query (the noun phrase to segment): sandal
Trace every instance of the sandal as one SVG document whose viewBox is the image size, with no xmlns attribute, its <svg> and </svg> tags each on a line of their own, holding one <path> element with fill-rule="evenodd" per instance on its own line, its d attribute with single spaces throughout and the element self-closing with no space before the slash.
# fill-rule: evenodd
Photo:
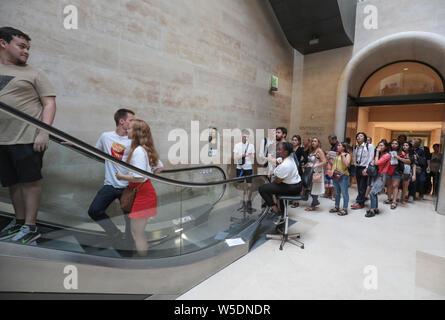
<svg viewBox="0 0 445 320">
<path fill-rule="evenodd" d="M 315 207 L 308 207 L 304 210 L 307 211 L 313 211 L 317 208 Z"/>
<path fill-rule="evenodd" d="M 348 213 L 346 209 L 343 209 L 339 211 L 338 215 L 341 216 L 347 215 Z"/>
<path fill-rule="evenodd" d="M 384 201 L 384 204 L 391 204 L 392 202 L 393 201 L 388 199 Z"/>
<path fill-rule="evenodd" d="M 397 204 L 398 203 L 394 202 L 392 203 L 390 208 L 392 209 L 396 209 L 397 208 Z"/>
<path fill-rule="evenodd" d="M 296 208 L 299 207 L 299 202 L 295 202 L 292 204 L 291 205 L 290 207 L 292 208 Z"/>
<path fill-rule="evenodd" d="M 331 213 L 339 212 L 339 208 L 337 207 L 335 207 L 331 209 L 328 211 Z"/>
</svg>

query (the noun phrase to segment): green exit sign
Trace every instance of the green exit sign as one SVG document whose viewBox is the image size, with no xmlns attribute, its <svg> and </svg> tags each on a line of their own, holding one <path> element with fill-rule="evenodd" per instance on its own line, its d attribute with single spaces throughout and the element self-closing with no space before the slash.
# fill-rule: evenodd
<svg viewBox="0 0 445 320">
<path fill-rule="evenodd" d="M 271 91 L 278 91 L 278 77 L 274 76 L 272 76 L 271 79 Z"/>
</svg>

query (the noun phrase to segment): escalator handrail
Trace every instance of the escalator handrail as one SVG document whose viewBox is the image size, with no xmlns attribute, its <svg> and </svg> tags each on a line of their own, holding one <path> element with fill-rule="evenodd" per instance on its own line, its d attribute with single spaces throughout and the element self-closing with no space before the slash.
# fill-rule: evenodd
<svg viewBox="0 0 445 320">
<path fill-rule="evenodd" d="M 224 181 L 225 180 L 227 179 L 225 171 L 222 168 L 215 165 L 203 165 L 205 166 L 183 167 L 185 168 L 173 169 L 166 169 L 161 171 L 160 174 L 171 173 L 190 171 L 196 170 L 215 169 L 219 171 L 223 176 Z M 105 160 L 99 157 L 89 153 L 73 145 L 64 145 L 67 147 L 73 150 L 97 161 L 105 164 Z M 54 142 L 59 144 L 63 144 L 64 140 L 51 135 L 50 134 L 50 139 Z"/>
<path fill-rule="evenodd" d="M 39 129 L 46 131 L 54 138 L 58 139 L 62 146 L 67 147 L 69 146 L 66 144 L 62 144 L 62 142 L 68 142 L 71 146 L 81 150 L 86 155 L 93 158 L 109 161 L 126 169 L 129 171 L 137 173 L 145 177 L 155 181 L 179 187 L 206 187 L 244 181 L 248 178 L 256 178 L 261 177 L 270 180 L 266 175 L 255 175 L 245 176 L 238 178 L 227 179 L 219 181 L 199 183 L 175 180 L 164 177 L 147 172 L 131 165 L 112 156 L 107 154 L 96 148 L 64 132 L 14 108 L 0 101 L 0 110 Z"/>
</svg>

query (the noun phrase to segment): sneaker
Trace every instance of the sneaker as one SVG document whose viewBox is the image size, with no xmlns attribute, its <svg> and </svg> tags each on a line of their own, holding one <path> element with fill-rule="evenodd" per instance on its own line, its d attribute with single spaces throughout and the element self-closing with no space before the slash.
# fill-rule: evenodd
<svg viewBox="0 0 445 320">
<path fill-rule="evenodd" d="M 281 216 L 279 216 L 275 218 L 273 222 L 275 225 L 279 225 L 284 223 L 285 221 L 283 217 Z"/>
<path fill-rule="evenodd" d="M 374 217 L 375 215 L 376 214 L 372 211 L 370 210 L 369 209 L 365 215 L 365 217 Z"/>
<path fill-rule="evenodd" d="M 27 225 L 23 225 L 20 229 L 18 233 L 17 233 L 12 237 L 11 242 L 15 242 L 23 244 L 28 244 L 36 240 L 41 237 L 41 235 L 38 231 L 37 227 L 36 226 L 34 231 L 30 230 L 32 229 Z"/>
<path fill-rule="evenodd" d="M 252 205 L 251 201 L 247 201 L 247 206 L 246 206 L 248 213 L 252 213 Z"/>
<path fill-rule="evenodd" d="M 16 219 L 13 219 L 6 227 L 1 230 L 0 235 L 0 240 L 5 240 L 14 237 L 15 234 L 19 232 L 22 226 L 22 225 L 16 223 Z"/>
</svg>

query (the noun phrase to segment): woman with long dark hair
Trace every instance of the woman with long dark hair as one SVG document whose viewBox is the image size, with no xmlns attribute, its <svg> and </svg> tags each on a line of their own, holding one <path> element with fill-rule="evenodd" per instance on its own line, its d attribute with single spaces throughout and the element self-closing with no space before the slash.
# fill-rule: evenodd
<svg viewBox="0 0 445 320">
<path fill-rule="evenodd" d="M 314 211 L 320 203 L 318 200 L 319 196 L 325 193 L 324 182 L 324 166 L 326 165 L 327 161 L 324 151 L 321 148 L 321 144 L 319 138 L 313 138 L 310 147 L 307 166 L 312 168 L 314 173 L 313 174 L 312 187 L 311 191 L 312 201 L 311 205 L 304 210 L 309 211 Z"/>
<path fill-rule="evenodd" d="M 388 199 L 383 203 L 387 204 L 391 204 L 391 209 L 395 209 L 397 207 L 398 189 L 401 179 L 401 174 L 396 169 L 398 165 L 398 161 L 402 159 L 399 157 L 400 151 L 400 145 L 398 139 L 393 139 L 390 144 L 390 148 L 389 152 L 390 158 L 390 165 L 388 169 L 386 180 L 387 184 L 387 193 Z"/>
<path fill-rule="evenodd" d="M 403 204 L 408 201 L 408 195 L 409 191 L 408 188 L 413 175 L 412 165 L 414 161 L 412 154 L 412 147 L 410 143 L 404 142 L 402 145 L 402 149 L 400 155 L 400 159 L 401 163 L 398 170 L 402 170 L 401 174 L 402 178 L 402 194 L 401 198 L 400 203 Z"/>
<path fill-rule="evenodd" d="M 302 138 L 298 135 L 294 135 L 292 138 L 293 151 L 295 155 L 298 162 L 298 168 L 300 176 L 302 176 L 302 169 L 301 164 L 304 160 L 304 148 L 301 144 Z M 292 208 L 295 208 L 299 206 L 299 202 L 297 201 L 293 201 L 291 205 Z"/>
<path fill-rule="evenodd" d="M 366 213 L 365 217 L 372 217 L 379 213 L 378 204 L 378 194 L 383 190 L 385 185 L 387 172 L 390 165 L 390 156 L 388 152 L 389 146 L 385 139 L 379 142 L 376 148 L 374 160 L 370 163 L 373 165 L 378 166 L 378 173 L 375 177 L 370 177 L 371 183 L 370 197 L 371 207 Z"/>
<path fill-rule="evenodd" d="M 349 197 L 348 189 L 349 185 L 349 173 L 348 168 L 351 162 L 351 156 L 347 150 L 347 144 L 344 142 L 337 144 L 337 158 L 330 158 L 329 161 L 332 164 L 333 180 L 335 191 L 335 207 L 328 212 L 332 212 L 330 213 L 338 212 L 338 216 L 339 215 L 343 216 L 348 214 L 347 209 L 348 209 Z M 343 194 L 343 209 L 340 210 L 340 198 Z"/>
<path fill-rule="evenodd" d="M 135 188 L 138 190 L 135 197 L 132 208 L 129 215 L 131 219 L 131 230 L 136 246 L 137 251 L 140 256 L 145 256 L 148 249 L 148 244 L 145 231 L 148 218 L 154 217 L 157 213 L 157 197 L 156 192 L 150 180 L 136 173 L 132 173 L 125 175 L 118 172 L 116 175 L 117 179 L 129 181 L 129 188 Z M 163 165 L 159 158 L 158 154 L 155 148 L 150 128 L 144 120 L 131 120 L 130 128 L 128 130 L 128 136 L 132 141 L 130 151 L 127 160 L 128 163 L 138 168 L 146 171 L 150 173 L 157 173 L 162 170 Z"/>
</svg>

